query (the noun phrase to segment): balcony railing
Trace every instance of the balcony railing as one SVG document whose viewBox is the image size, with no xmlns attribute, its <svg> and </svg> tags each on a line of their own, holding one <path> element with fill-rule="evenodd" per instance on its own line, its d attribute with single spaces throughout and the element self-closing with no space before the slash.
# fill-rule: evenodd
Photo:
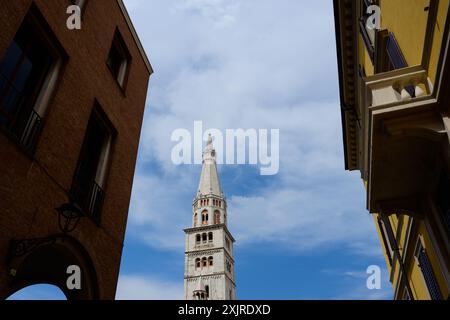
<svg viewBox="0 0 450 320">
<path fill-rule="evenodd" d="M 369 107 L 375 107 L 393 104 L 402 104 L 413 99 L 431 95 L 432 91 L 432 87 L 425 71 L 420 65 L 415 67 L 409 67 L 389 72 L 378 74 L 365 79 L 366 99 Z"/>
<path fill-rule="evenodd" d="M 42 129 L 42 117 L 33 109 L 29 110 L 26 105 L 26 98 L 4 75 L 0 74 L 0 88 L 1 92 L 0 107 L 0 126 L 18 143 L 28 152 L 33 153 L 37 142 L 37 141 Z"/>
<path fill-rule="evenodd" d="M 105 194 L 102 188 L 94 181 L 90 182 L 90 187 L 86 188 L 82 186 L 75 184 L 72 187 L 72 191 L 71 191 L 73 199 L 84 211 L 86 215 L 90 217 L 98 224 L 100 224 L 101 218 L 101 210 L 103 205 Z"/>
<path fill-rule="evenodd" d="M 34 152 L 35 147 L 37 143 L 37 140 L 41 132 L 42 128 L 42 119 L 39 114 L 32 110 L 29 118 L 21 136 L 20 140 L 21 144 L 26 150 L 30 152 Z"/>
</svg>

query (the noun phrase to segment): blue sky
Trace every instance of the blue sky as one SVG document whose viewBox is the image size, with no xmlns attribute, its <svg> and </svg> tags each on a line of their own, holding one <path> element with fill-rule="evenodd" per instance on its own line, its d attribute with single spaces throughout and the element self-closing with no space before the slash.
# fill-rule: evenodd
<svg viewBox="0 0 450 320">
<path fill-rule="evenodd" d="M 374 223 L 365 208 L 365 192 L 358 173 L 344 172 L 332 1 L 278 0 L 124 0 L 155 71 L 151 78 L 128 224 L 117 295 L 117 299 L 179 299 L 183 298 L 184 234 L 182 229 L 191 225 L 191 203 L 196 191 L 201 167 L 197 165 L 174 166 L 169 155 L 175 143 L 170 140 L 171 132 L 179 127 L 193 130 L 194 121 L 202 120 L 205 128 L 232 129 L 280 129 L 280 172 L 274 176 L 260 176 L 258 167 L 251 166 L 219 166 L 219 172 L 229 207 L 229 227 L 236 239 L 235 251 L 237 294 L 238 299 L 392 299 L 392 292 Z M 381 290 L 366 289 L 366 268 L 371 265 L 378 265 L 383 269 Z M 48 297 L 49 288 L 38 287 L 34 296 Z"/>
</svg>

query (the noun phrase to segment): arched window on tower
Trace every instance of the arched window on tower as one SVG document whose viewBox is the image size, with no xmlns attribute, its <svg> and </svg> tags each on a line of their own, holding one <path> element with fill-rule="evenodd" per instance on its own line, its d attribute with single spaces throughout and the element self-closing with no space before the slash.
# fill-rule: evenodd
<svg viewBox="0 0 450 320">
<path fill-rule="evenodd" d="M 200 258 L 197 258 L 195 261 L 195 266 L 196 270 L 201 268 L 201 265 Z"/>
<path fill-rule="evenodd" d="M 208 299 L 210 294 L 209 291 L 209 286 L 207 285 L 205 285 L 206 297 Z"/>
<path fill-rule="evenodd" d="M 207 225 L 208 223 L 208 211 L 206 210 L 205 209 L 202 213 L 202 225 Z"/>
<path fill-rule="evenodd" d="M 204 257 L 202 259 L 202 268 L 208 267 L 207 266 L 207 259 L 208 258 Z"/>
<path fill-rule="evenodd" d="M 194 219 L 193 217 L 194 221 L 194 226 L 197 226 L 198 222 L 198 216 L 196 211 L 194 214 Z"/>
<path fill-rule="evenodd" d="M 201 236 L 202 235 L 198 234 L 196 236 L 196 244 L 199 244 L 201 241 Z"/>
<path fill-rule="evenodd" d="M 207 242 L 207 235 L 208 234 L 204 233 L 202 235 L 202 240 L 203 242 Z"/>
<path fill-rule="evenodd" d="M 213 257 L 211 256 L 209 257 L 208 258 L 208 264 L 211 268 L 213 265 Z"/>
<path fill-rule="evenodd" d="M 213 241 L 213 234 L 214 233 L 210 232 L 208 234 L 208 241 L 211 242 Z"/>
<path fill-rule="evenodd" d="M 217 209 L 214 213 L 214 222 L 215 224 L 219 224 L 221 223 L 220 220 L 220 211 L 218 210 Z"/>
</svg>

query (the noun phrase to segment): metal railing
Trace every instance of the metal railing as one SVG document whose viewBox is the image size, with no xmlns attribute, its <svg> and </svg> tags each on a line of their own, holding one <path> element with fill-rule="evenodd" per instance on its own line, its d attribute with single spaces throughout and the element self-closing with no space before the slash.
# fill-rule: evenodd
<svg viewBox="0 0 450 320">
<path fill-rule="evenodd" d="M 19 144 L 28 152 L 34 152 L 37 141 L 42 129 L 43 122 L 41 116 L 33 109 L 29 110 L 25 104 L 26 98 L 23 93 L 16 88 L 4 75 L 0 73 L 0 126 Z"/>
<path fill-rule="evenodd" d="M 91 218 L 99 225 L 101 221 L 101 210 L 103 205 L 105 194 L 104 190 L 93 180 L 87 187 L 85 187 L 75 183 L 72 187 L 71 193 L 74 201 L 82 208 L 85 213 L 85 215 Z"/>
<path fill-rule="evenodd" d="M 29 152 L 34 152 L 35 146 L 36 148 L 37 141 L 42 129 L 42 119 L 36 111 L 32 110 L 30 115 L 21 135 L 20 140 L 21 145 Z"/>
</svg>

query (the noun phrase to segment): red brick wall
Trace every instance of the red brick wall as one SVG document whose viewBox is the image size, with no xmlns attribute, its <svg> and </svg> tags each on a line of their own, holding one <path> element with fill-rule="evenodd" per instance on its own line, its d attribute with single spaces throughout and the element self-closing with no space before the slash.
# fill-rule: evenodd
<svg viewBox="0 0 450 320">
<path fill-rule="evenodd" d="M 102 212 L 102 224 L 98 228 L 90 219 L 84 218 L 72 235 L 82 244 L 89 253 L 96 269 L 102 299 L 113 299 L 115 294 L 138 146 L 148 83 L 149 73 L 136 45 L 117 2 L 112 0 L 89 0 L 83 19 L 81 31 L 71 31 L 66 28 L 66 10 L 71 1 L 53 0 L 35 0 L 36 4 L 69 57 L 45 118 L 45 123 L 34 157 L 28 157 L 8 138 L 0 131 L 0 298 L 8 293 L 8 287 L 11 280 L 4 262 L 11 239 L 41 237 L 59 232 L 55 208 L 68 201 L 68 196 L 88 121 L 96 98 L 118 133 L 113 152 L 110 171 L 105 191 L 106 196 Z M 0 0 L 0 58 L 4 54 L 31 5 L 32 0 Z M 105 64 L 116 27 L 118 27 L 132 57 L 132 61 L 125 94 L 121 90 Z"/>
</svg>

